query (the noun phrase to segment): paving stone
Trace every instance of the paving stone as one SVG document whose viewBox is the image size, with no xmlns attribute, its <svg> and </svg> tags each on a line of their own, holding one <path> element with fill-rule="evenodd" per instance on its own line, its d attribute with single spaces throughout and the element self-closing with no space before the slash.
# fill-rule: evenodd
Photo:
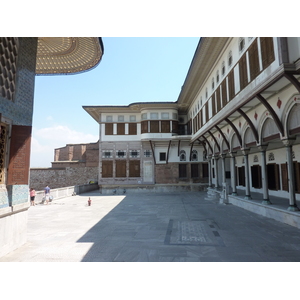
<svg viewBox="0 0 300 300">
<path fill-rule="evenodd" d="M 92 262 L 224 262 L 240 262 L 244 261 L 253 262 L 269 261 L 296 262 L 300 261 L 300 231 L 296 228 L 261 216 L 232 205 L 221 205 L 214 201 L 204 200 L 207 193 L 201 192 L 164 193 L 144 193 L 143 197 L 133 194 L 124 196 L 103 196 L 95 192 L 57 200 L 50 205 L 41 205 L 30 207 L 28 215 L 28 240 L 26 244 L 5 256 L 0 258 L 0 262 L 8 261 L 61 262 L 73 261 Z M 88 197 L 92 197 L 92 206 L 88 207 L 85 202 Z"/>
</svg>

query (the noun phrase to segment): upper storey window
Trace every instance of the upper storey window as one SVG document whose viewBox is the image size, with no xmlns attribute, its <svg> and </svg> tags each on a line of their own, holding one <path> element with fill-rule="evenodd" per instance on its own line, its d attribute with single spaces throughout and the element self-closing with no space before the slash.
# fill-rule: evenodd
<svg viewBox="0 0 300 300">
<path fill-rule="evenodd" d="M 214 90 L 215 86 L 214 78 L 212 78 L 212 90 Z"/>
<path fill-rule="evenodd" d="M 119 115 L 118 118 L 118 122 L 124 122 L 124 116 L 123 115 Z"/>
<path fill-rule="evenodd" d="M 219 69 L 216 74 L 216 81 L 218 85 L 219 82 Z"/>
<path fill-rule="evenodd" d="M 222 76 L 226 75 L 225 74 L 225 63 L 223 60 L 222 65 Z"/>
<path fill-rule="evenodd" d="M 130 122 L 135 122 L 136 120 L 136 116 L 135 115 L 131 115 L 130 118 Z"/>
<path fill-rule="evenodd" d="M 205 94 L 207 100 L 208 97 L 208 89 L 206 87 L 206 91 Z"/>
<path fill-rule="evenodd" d="M 143 120 L 146 120 L 147 118 L 147 113 L 143 113 L 141 116 L 142 121 Z"/>
<path fill-rule="evenodd" d="M 239 41 L 239 51 L 242 52 L 244 50 L 245 46 L 245 39 L 244 38 L 240 38 Z"/>
<path fill-rule="evenodd" d="M 112 122 L 112 116 L 106 116 L 106 122 Z"/>
<path fill-rule="evenodd" d="M 158 113 L 150 113 L 150 119 L 158 119 Z"/>
<path fill-rule="evenodd" d="M 169 113 L 161 113 L 161 119 L 169 119 Z"/>
<path fill-rule="evenodd" d="M 228 57 L 228 66 L 230 67 L 232 64 L 233 59 L 232 56 L 232 51 L 230 51 Z"/>
</svg>

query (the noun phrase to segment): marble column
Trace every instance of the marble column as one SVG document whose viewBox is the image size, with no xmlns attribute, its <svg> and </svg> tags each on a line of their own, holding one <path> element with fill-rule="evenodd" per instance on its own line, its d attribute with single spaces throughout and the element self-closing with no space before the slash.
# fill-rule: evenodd
<svg viewBox="0 0 300 300">
<path fill-rule="evenodd" d="M 259 146 L 258 149 L 259 149 L 261 153 L 261 157 L 262 161 L 261 166 L 262 186 L 263 192 L 263 200 L 262 204 L 272 204 L 270 201 L 269 197 L 268 186 L 268 177 L 266 165 L 266 152 L 267 146 Z"/>
<path fill-rule="evenodd" d="M 246 200 L 252 199 L 250 193 L 250 187 L 249 170 L 249 161 L 248 159 L 249 149 L 243 149 L 242 152 L 244 156 L 245 164 L 245 180 L 246 184 L 245 197 Z"/>
<path fill-rule="evenodd" d="M 215 188 L 218 188 L 219 187 L 218 176 L 218 161 L 219 157 L 218 156 L 214 156 L 215 173 Z"/>
<path fill-rule="evenodd" d="M 235 154 L 237 154 L 232 152 L 230 153 L 231 159 L 231 178 L 232 194 L 233 196 L 237 195 L 236 182 L 236 176 L 235 159 Z"/>
<path fill-rule="evenodd" d="M 208 177 L 209 175 L 208 183 L 208 187 L 210 187 L 211 189 L 212 185 L 212 158 L 210 157 L 208 157 Z"/>
<path fill-rule="evenodd" d="M 294 141 L 295 140 L 289 139 L 285 139 L 287 140 L 282 140 L 283 143 L 286 148 L 287 161 L 288 171 L 288 175 L 289 195 L 289 205 L 288 210 L 291 211 L 299 211 L 299 209 L 296 202 L 295 183 L 294 172 L 294 168 L 292 154 L 292 145 Z"/>
<path fill-rule="evenodd" d="M 222 187 L 224 183 L 225 185 L 226 183 L 226 175 L 225 164 L 226 154 L 222 154 L 220 155 L 222 159 Z"/>
</svg>

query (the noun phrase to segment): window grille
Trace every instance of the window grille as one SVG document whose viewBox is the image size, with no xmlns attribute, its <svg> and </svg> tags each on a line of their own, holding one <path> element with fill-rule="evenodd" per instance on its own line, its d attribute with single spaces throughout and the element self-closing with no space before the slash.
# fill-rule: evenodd
<svg viewBox="0 0 300 300">
<path fill-rule="evenodd" d="M 145 150 L 144 152 L 144 156 L 147 157 L 151 157 L 151 150 Z"/>
<path fill-rule="evenodd" d="M 181 150 L 180 153 L 179 158 L 180 156 L 180 161 L 186 161 L 186 154 L 185 150 Z"/>
<path fill-rule="evenodd" d="M 118 150 L 117 153 L 117 157 L 120 158 L 124 158 L 126 154 L 126 151 L 122 150 Z"/>
<path fill-rule="evenodd" d="M 191 160 L 194 161 L 198 161 L 198 154 L 197 150 L 193 150 L 192 153 L 192 155 Z"/>
<path fill-rule="evenodd" d="M 139 150 L 130 150 L 130 158 L 135 158 L 139 157 Z"/>
</svg>

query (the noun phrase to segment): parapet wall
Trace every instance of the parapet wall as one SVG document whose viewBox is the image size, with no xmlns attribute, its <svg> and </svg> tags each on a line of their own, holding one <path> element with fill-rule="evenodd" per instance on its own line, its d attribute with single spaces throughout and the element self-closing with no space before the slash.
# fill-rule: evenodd
<svg viewBox="0 0 300 300">
<path fill-rule="evenodd" d="M 67 167 L 65 168 L 34 168 L 30 169 L 30 188 L 34 188 L 36 191 L 41 190 L 47 185 L 52 189 L 60 188 L 68 186 L 80 185 L 84 185 L 90 182 L 98 182 L 98 167 Z"/>
<path fill-rule="evenodd" d="M 56 189 L 52 189 L 51 188 L 50 193 L 53 197 L 54 200 L 62 198 L 71 196 L 75 194 L 80 194 L 92 191 L 99 190 L 99 187 L 97 183 L 93 183 L 95 184 L 91 184 L 71 186 Z M 36 191 L 36 195 L 35 200 L 36 203 L 41 203 L 43 200 L 44 194 L 44 190 L 39 190 L 41 191 Z"/>
</svg>

